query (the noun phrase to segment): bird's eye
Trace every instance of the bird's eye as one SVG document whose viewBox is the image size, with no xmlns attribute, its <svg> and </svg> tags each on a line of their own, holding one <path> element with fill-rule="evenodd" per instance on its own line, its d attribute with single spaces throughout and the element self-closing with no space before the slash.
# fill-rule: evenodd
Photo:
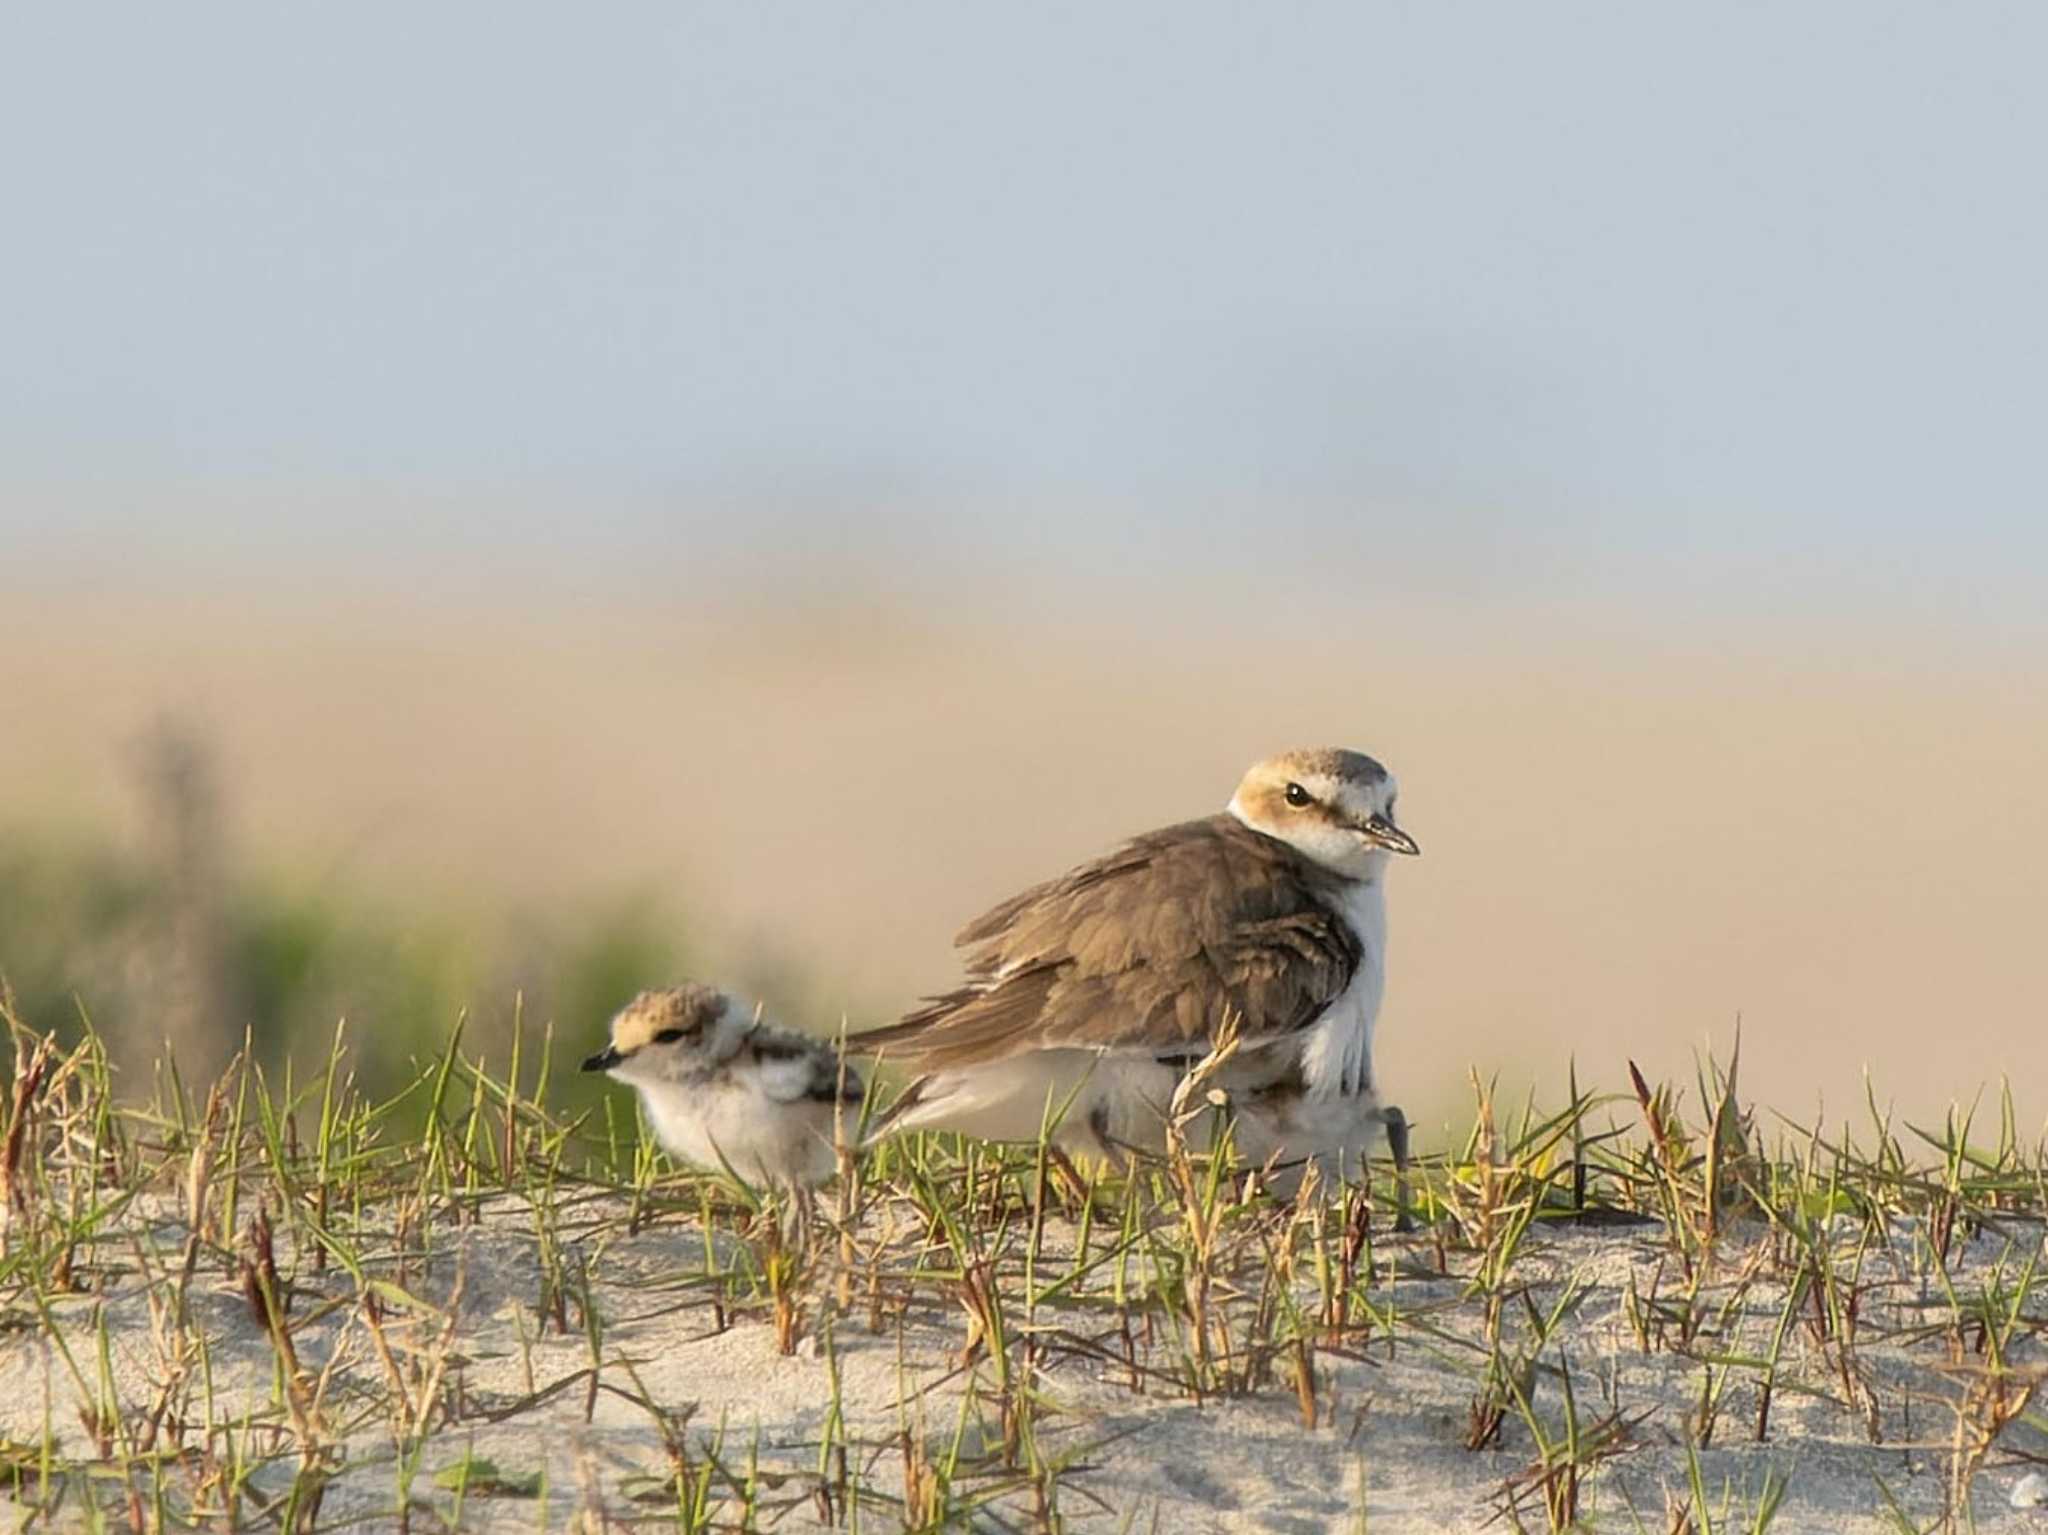
<svg viewBox="0 0 2048 1535">
<path fill-rule="evenodd" d="M 1299 783 L 1290 782 L 1285 788 L 1284 797 L 1288 805 L 1297 808 L 1305 807 L 1313 803 L 1312 795 Z"/>
<path fill-rule="evenodd" d="M 673 1043 L 683 1039 L 688 1031 L 679 1027 L 671 1027 L 658 1031 L 653 1037 L 656 1043 Z"/>
</svg>

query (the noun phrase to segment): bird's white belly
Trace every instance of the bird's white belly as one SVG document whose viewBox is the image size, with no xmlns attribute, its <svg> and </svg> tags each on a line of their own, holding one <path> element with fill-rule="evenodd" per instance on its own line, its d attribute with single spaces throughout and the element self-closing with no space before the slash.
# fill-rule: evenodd
<svg viewBox="0 0 2048 1535">
<path fill-rule="evenodd" d="M 994 1141 L 1036 1141 L 1044 1125 L 1055 1124 L 1053 1142 L 1078 1155 L 1105 1155 L 1120 1162 L 1128 1151 L 1159 1154 L 1166 1145 L 1166 1124 L 1180 1069 L 1148 1060 L 1097 1055 L 1085 1050 L 1042 1051 L 932 1080 L 922 1101 L 889 1127 L 889 1131 L 951 1130 Z M 1330 1095 L 1234 1085 L 1230 1066 L 1216 1080 L 1230 1092 L 1235 1151 L 1248 1165 L 1276 1167 L 1276 1182 L 1284 1191 L 1311 1161 L 1331 1178 L 1357 1177 L 1384 1134 L 1379 1098 L 1369 1089 Z M 1195 1102 L 1186 1132 L 1191 1150 L 1206 1152 L 1224 1119 Z"/>
<path fill-rule="evenodd" d="M 1154 1151 L 1164 1145 L 1164 1124 L 1178 1076 L 1176 1069 L 1142 1057 L 1125 1057 L 1088 1050 L 1056 1049 L 1031 1052 L 959 1072 L 941 1073 L 928 1084 L 922 1100 L 892 1125 L 890 1130 L 951 1130 L 998 1141 L 1035 1141 L 1046 1125 L 1056 1125 L 1055 1140 L 1062 1145 L 1090 1150 L 1126 1145 Z"/>
<path fill-rule="evenodd" d="M 728 1086 L 708 1088 L 684 1105 L 663 1094 L 642 1093 L 647 1113 L 659 1140 L 670 1153 L 711 1171 L 727 1166 L 751 1183 L 790 1182 L 805 1184 L 825 1181 L 836 1168 L 830 1107 L 808 1099 L 779 1103 L 762 1093 Z"/>
<path fill-rule="evenodd" d="M 1385 988 L 1386 918 L 1383 887 L 1378 880 L 1354 888 L 1345 904 L 1344 915 L 1361 943 L 1362 957 L 1347 987 L 1311 1028 L 1302 1050 L 1303 1075 L 1311 1094 L 1320 1097 L 1373 1091 L 1372 1051 L 1374 1030 Z"/>
</svg>

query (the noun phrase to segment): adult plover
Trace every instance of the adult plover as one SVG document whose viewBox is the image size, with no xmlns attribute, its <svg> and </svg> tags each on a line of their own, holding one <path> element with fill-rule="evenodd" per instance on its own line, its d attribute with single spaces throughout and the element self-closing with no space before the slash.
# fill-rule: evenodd
<svg viewBox="0 0 2048 1535">
<path fill-rule="evenodd" d="M 637 1088 L 659 1141 L 673 1154 L 710 1169 L 725 1166 L 749 1181 L 805 1188 L 829 1179 L 837 1167 L 839 1135 L 852 1135 L 861 1118 L 862 1083 L 830 1044 L 774 1025 L 726 991 L 700 983 L 641 992 L 611 1020 L 609 1045 L 581 1063 L 583 1071 L 600 1071 Z"/>
<path fill-rule="evenodd" d="M 1417 843 L 1395 823 L 1396 780 L 1378 761 L 1349 750 L 1313 750 L 1273 757 L 1248 770 L 1225 812 L 1141 835 L 1109 854 L 1007 900 L 964 929 L 955 942 L 968 951 L 966 983 L 891 1025 L 851 1037 L 848 1048 L 905 1065 L 919 1075 L 878 1131 L 939 1127 L 993 1139 L 1035 1139 L 1050 1109 L 1062 1111 L 1060 1141 L 1110 1155 L 1159 1144 L 1175 1086 L 1234 1020 L 1239 1047 L 1213 1079 L 1232 1099 L 1240 1149 L 1254 1162 L 1315 1160 L 1337 1174 L 1356 1170 L 1383 1130 L 1398 1165 L 1406 1162 L 1406 1119 L 1379 1099 L 1372 1072 L 1372 1041 L 1385 980 L 1384 875 L 1393 854 L 1416 855 Z"/>
</svg>

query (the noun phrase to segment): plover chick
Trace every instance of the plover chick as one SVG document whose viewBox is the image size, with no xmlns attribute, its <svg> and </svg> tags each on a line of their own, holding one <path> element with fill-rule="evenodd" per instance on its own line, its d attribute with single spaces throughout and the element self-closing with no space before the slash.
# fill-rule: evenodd
<svg viewBox="0 0 2048 1535">
<path fill-rule="evenodd" d="M 706 984 L 642 991 L 611 1020 L 609 1045 L 581 1063 L 584 1071 L 601 1071 L 637 1089 L 659 1141 L 673 1154 L 705 1168 L 728 1167 L 746 1180 L 804 1189 L 831 1178 L 837 1166 L 837 1137 L 859 1125 L 863 1084 L 830 1043 L 775 1026 L 730 993 Z"/>
<path fill-rule="evenodd" d="M 891 1025 L 851 1037 L 848 1049 L 902 1064 L 920 1075 L 879 1129 L 949 1128 L 992 1139 L 1034 1139 L 1050 1106 L 1063 1109 L 1061 1142 L 1108 1153 L 1159 1145 L 1175 1085 L 1234 1021 L 1239 1047 L 1213 1079 L 1238 1108 L 1240 1145 L 1252 1160 L 1320 1161 L 1332 1172 L 1352 1171 L 1384 1133 L 1398 1164 L 1406 1161 L 1406 1119 L 1379 1099 L 1372 1069 L 1373 1033 L 1384 990 L 1386 947 L 1385 875 L 1392 857 L 1420 851 L 1395 818 L 1397 782 L 1379 762 L 1351 750 L 1308 750 L 1272 757 L 1248 770 L 1224 812 L 1144 834 L 1106 855 L 1004 901 L 964 929 L 955 941 L 967 951 L 965 983 Z"/>
</svg>

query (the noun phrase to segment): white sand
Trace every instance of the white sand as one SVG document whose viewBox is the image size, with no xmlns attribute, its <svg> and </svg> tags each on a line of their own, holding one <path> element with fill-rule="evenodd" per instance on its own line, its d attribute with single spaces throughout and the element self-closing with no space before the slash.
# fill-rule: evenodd
<svg viewBox="0 0 2048 1535">
<path fill-rule="evenodd" d="M 463 1276 L 449 1380 L 464 1412 L 431 1435 L 413 1490 L 423 1530 L 455 1502 L 433 1475 L 472 1450 L 508 1478 L 545 1472 L 544 1495 L 469 1498 L 465 1528 L 562 1528 L 581 1516 L 653 1519 L 663 1507 L 632 1502 L 667 1473 L 661 1437 L 632 1376 L 671 1414 L 694 1404 L 686 1435 L 694 1459 L 722 1432 L 721 1460 L 741 1476 L 756 1461 L 762 1527 L 815 1528 L 824 1509 L 819 1450 L 838 1370 L 852 1480 L 869 1488 L 858 1528 L 898 1529 L 906 1428 L 942 1457 L 957 1431 L 964 1392 L 979 1391 L 955 1498 L 996 1488 L 985 1511 L 959 1527 L 1040 1528 L 1032 1490 L 1003 1470 L 992 1364 L 959 1365 L 967 1325 L 952 1284 L 913 1278 L 917 1247 L 900 1228 L 881 1265 L 884 1323 L 874 1331 L 866 1298 L 817 1325 L 789 1358 L 759 1311 L 738 1315 L 721 1331 L 705 1284 L 702 1234 L 676 1218 L 629 1236 L 613 1203 L 588 1202 L 563 1216 L 564 1251 L 588 1266 L 602 1328 L 600 1391 L 590 1400 L 586 1336 L 549 1333 L 530 1344 L 542 1274 L 530 1213 L 503 1200 L 476 1227 L 436 1227 L 428 1260 L 413 1260 L 402 1281 L 417 1297 L 443 1303 Z M 1470 1346 L 1481 1311 L 1461 1279 L 1435 1276 L 1432 1242 L 1380 1238 L 1372 1299 L 1402 1319 L 1349 1357 L 1320 1353 L 1317 1427 L 1305 1428 L 1287 1369 L 1252 1395 L 1198 1404 L 1157 1378 L 1134 1392 L 1127 1373 L 1077 1341 L 1117 1335 L 1099 1285 L 1085 1304 L 1041 1308 L 1039 1453 L 1073 1460 L 1059 1477 L 1052 1516 L 1076 1531 L 1460 1531 L 1480 1528 L 1501 1505 L 1502 1484 L 1532 1460 L 1530 1435 L 1511 1412 L 1496 1447 L 1469 1453 L 1462 1444 L 1482 1362 Z M 1792 1479 L 1777 1531 L 1886 1531 L 1879 1478 L 1923 1526 L 1941 1510 L 1957 1400 L 1972 1360 L 1951 1367 L 1939 1287 L 1912 1270 L 1905 1241 L 1866 1263 L 1861 1358 L 1877 1388 L 1879 1444 L 1803 1325 L 1791 1330 L 1765 1444 L 1752 1442 L 1756 1373 L 1738 1368 L 1701 1461 L 1710 1491 L 1745 1509 L 1771 1466 Z M 1676 1285 L 1668 1250 L 1655 1230 L 1539 1233 L 1515 1269 L 1541 1306 L 1576 1276 L 1588 1294 L 1563 1334 L 1582 1422 L 1620 1407 L 1637 1446 L 1588 1480 L 1582 1510 L 1592 1528 L 1609 1529 L 1669 1529 L 1665 1494 L 1683 1495 L 1686 1425 L 1700 1395 L 1702 1364 L 1669 1352 L 1641 1353 L 1627 1317 L 1627 1290 Z M 310 1376 L 330 1368 L 319 1417 L 349 1463 L 326 1493 L 320 1527 L 393 1528 L 397 1497 L 388 1384 L 345 1273 L 298 1268 L 279 1239 L 299 1357 Z M 166 1374 L 138 1261 L 172 1263 L 184 1239 L 177 1221 L 135 1215 L 96 1255 L 112 1267 L 103 1296 L 79 1295 L 56 1307 L 75 1360 L 94 1376 L 93 1312 L 106 1308 L 114 1389 L 129 1415 L 153 1397 Z M 61 1455 L 90 1455 L 69 1371 L 19 1299 L 0 1333 L 0 1436 L 19 1449 L 53 1434 Z M 210 1341 L 215 1420 L 282 1423 L 272 1351 L 218 1257 L 201 1263 L 193 1314 Z M 2014 1511 L 2006 1495 L 2025 1469 L 2009 1451 L 2048 1451 L 2040 1409 L 2009 1432 L 1976 1481 L 1971 1505 L 1980 1529 L 2048 1529 L 2048 1510 Z M 1784 1290 L 1759 1281 L 1701 1354 L 1761 1351 L 1775 1325 Z M 2006 1248 L 2005 1238 L 1981 1232 L 1958 1255 L 1959 1270 L 1974 1284 Z M 402 1371 L 406 1341 L 430 1353 L 438 1322 L 386 1321 Z M 1022 1232 L 1002 1254 L 1003 1293 L 1020 1321 Z M 1538 1374 L 1536 1409 L 1554 1425 L 1563 1405 L 1555 1374 Z M 1730 1296 L 1746 1246 L 1733 1242 L 1709 1295 Z M 291 1484 L 289 1454 L 254 1477 L 269 1498 Z M 1162 1327 L 1140 1364 L 1168 1370 L 1175 1354 Z M 2010 1263 L 2041 1252 L 2039 1227 L 2018 1228 Z M 1050 1230 L 1040 1284 L 1060 1273 L 1061 1228 Z M 493 1413 L 562 1381 L 567 1387 L 496 1422 Z M 2029 1337 L 2014 1365 L 2041 1366 L 2045 1350 Z M 371 1271 L 401 1283 L 388 1249 Z M 1539 1502 L 1522 1511 L 1529 1528 L 1545 1528 Z M 832 1288 L 828 1264 L 811 1293 Z"/>
</svg>

